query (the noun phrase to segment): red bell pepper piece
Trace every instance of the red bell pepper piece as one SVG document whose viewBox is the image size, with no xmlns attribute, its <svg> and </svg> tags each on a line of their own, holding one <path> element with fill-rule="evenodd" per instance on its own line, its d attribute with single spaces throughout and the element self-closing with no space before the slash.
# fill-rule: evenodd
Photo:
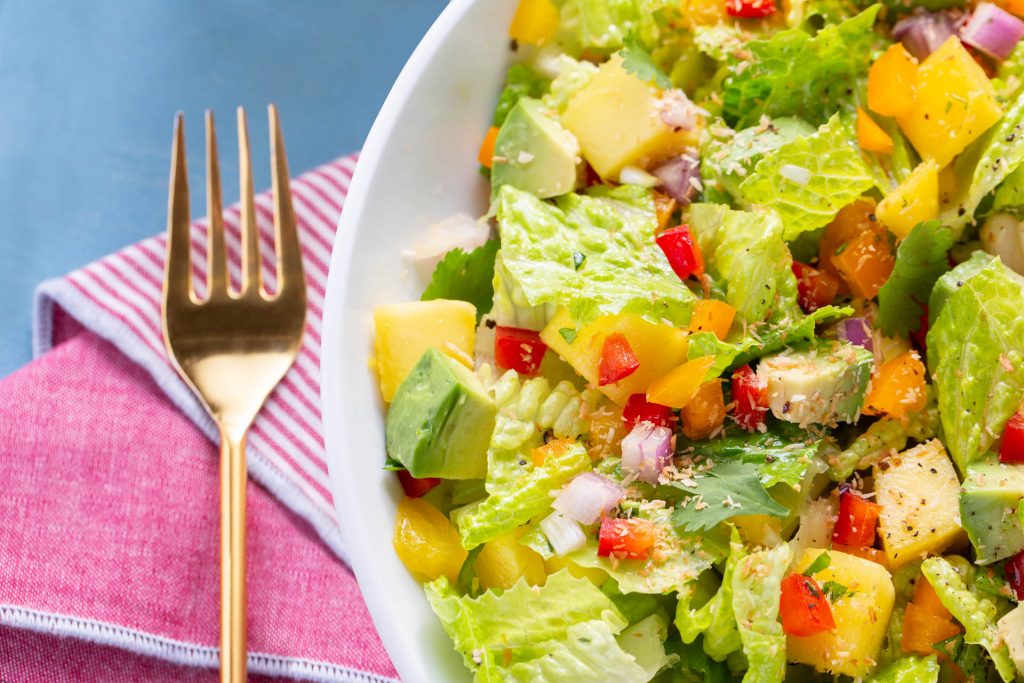
<svg viewBox="0 0 1024 683">
<path fill-rule="evenodd" d="M 833 542 L 849 546 L 866 547 L 872 546 L 875 541 L 877 520 L 883 507 L 868 500 L 858 493 L 848 488 L 841 492 L 838 518 L 834 527 L 832 538 Z"/>
<path fill-rule="evenodd" d="M 692 275 L 701 276 L 705 273 L 705 267 L 701 252 L 687 225 L 682 225 L 665 231 L 657 235 L 656 242 L 665 254 L 674 272 L 684 281 Z"/>
<path fill-rule="evenodd" d="M 622 559 L 647 559 L 655 542 L 655 525 L 651 521 L 637 518 L 627 519 L 606 517 L 602 520 L 599 535 L 599 542 L 598 555 L 604 557 L 612 556 Z"/>
<path fill-rule="evenodd" d="M 538 332 L 520 328 L 497 326 L 495 337 L 495 362 L 500 367 L 514 370 L 523 375 L 534 375 L 538 370 L 548 347 L 541 339 Z"/>
<path fill-rule="evenodd" d="M 777 10 L 774 0 L 726 0 L 726 8 L 727 12 L 730 16 L 744 18 L 761 18 L 772 14 Z"/>
<path fill-rule="evenodd" d="M 675 419 L 672 408 L 660 404 L 649 402 L 643 393 L 630 395 L 623 409 L 623 417 L 629 432 L 640 422 L 648 422 L 657 426 L 673 428 Z"/>
<path fill-rule="evenodd" d="M 640 366 L 639 361 L 627 339 L 622 333 L 613 333 L 607 337 L 603 343 L 601 357 L 599 363 L 599 386 L 603 386 L 617 382 L 633 374 Z"/>
<path fill-rule="evenodd" d="M 440 484 L 442 480 L 439 478 L 415 478 L 406 470 L 397 470 L 397 475 L 400 483 L 406 496 L 413 498 L 417 498 L 422 496 Z"/>
<path fill-rule="evenodd" d="M 1004 430 L 999 455 L 1000 462 L 1010 464 L 1017 464 L 1024 463 L 1024 409 L 1021 409 L 1010 418 Z"/>
<path fill-rule="evenodd" d="M 1024 551 L 1021 551 L 1006 561 L 1005 570 L 1006 578 L 1018 601 L 1024 602 Z"/>
<path fill-rule="evenodd" d="M 835 624 L 830 606 L 822 590 L 814 579 L 799 573 L 793 573 L 786 577 L 781 583 L 780 614 L 784 632 L 791 636 L 806 637 L 834 629 Z"/>
<path fill-rule="evenodd" d="M 921 353 L 922 357 L 927 357 L 927 345 L 926 340 L 929 327 L 929 310 L 927 304 L 923 308 L 923 312 L 919 317 L 919 327 L 915 330 L 909 333 L 910 339 L 916 349 Z"/>
<path fill-rule="evenodd" d="M 767 382 L 757 376 L 754 370 L 747 364 L 734 371 L 731 382 L 732 396 L 734 404 L 733 411 L 734 418 L 738 425 L 749 431 L 757 430 L 761 425 L 765 424 L 768 405 L 768 397 Z"/>
<path fill-rule="evenodd" d="M 797 279 L 798 294 L 797 301 L 804 312 L 809 313 L 832 303 L 839 289 L 839 281 L 830 275 L 806 264 L 794 261 L 792 265 L 792 270 Z"/>
</svg>

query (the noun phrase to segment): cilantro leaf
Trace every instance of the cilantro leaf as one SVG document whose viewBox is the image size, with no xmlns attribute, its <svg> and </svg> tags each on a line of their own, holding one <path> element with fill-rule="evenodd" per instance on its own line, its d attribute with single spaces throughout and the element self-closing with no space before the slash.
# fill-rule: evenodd
<svg viewBox="0 0 1024 683">
<path fill-rule="evenodd" d="M 848 587 L 834 581 L 828 580 L 822 586 L 822 590 L 824 591 L 830 602 L 835 602 L 845 595 L 849 591 Z M 826 554 L 823 553 L 822 556 Z"/>
<path fill-rule="evenodd" d="M 789 513 L 788 509 L 771 498 L 759 480 L 758 474 L 740 462 L 730 461 L 717 464 L 712 470 L 693 476 L 693 487 L 681 482 L 672 484 L 691 495 L 676 508 L 673 517 L 673 523 L 692 532 L 711 529 L 719 523 L 734 516 L 760 514 L 785 518 Z"/>
<path fill-rule="evenodd" d="M 830 566 L 831 560 L 830 556 L 828 552 L 821 552 L 815 559 L 804 571 L 803 576 L 812 577 L 817 573 L 822 571 Z"/>
<path fill-rule="evenodd" d="M 629 35 L 624 42 L 625 47 L 621 50 L 622 66 L 626 72 L 634 74 L 643 80 L 654 84 L 663 89 L 672 88 L 671 80 L 653 60 L 652 56 L 640 43 L 635 37 Z"/>
<path fill-rule="evenodd" d="M 898 247 L 893 272 L 878 294 L 879 310 L 876 323 L 883 333 L 890 336 L 897 334 L 904 336 L 920 327 L 920 318 L 935 283 L 949 268 L 947 254 L 954 241 L 953 231 L 934 220 L 921 223 L 914 227 Z"/>
<path fill-rule="evenodd" d="M 494 264 L 500 241 L 491 239 L 483 245 L 468 253 L 460 248 L 456 248 L 446 254 L 435 268 L 430 283 L 421 296 L 421 300 L 448 299 L 466 301 L 473 304 L 477 310 L 477 322 L 492 307 L 493 295 Z"/>
</svg>

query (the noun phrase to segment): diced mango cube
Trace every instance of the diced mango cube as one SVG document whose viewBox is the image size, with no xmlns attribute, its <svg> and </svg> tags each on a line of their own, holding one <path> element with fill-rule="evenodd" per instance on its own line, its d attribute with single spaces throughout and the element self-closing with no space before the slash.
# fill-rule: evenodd
<svg viewBox="0 0 1024 683">
<path fill-rule="evenodd" d="M 969 144 L 980 136 L 1002 116 L 1003 110 L 997 100 L 994 87 L 982 68 L 971 56 L 957 36 L 953 36 L 923 61 L 917 71 L 916 90 L 913 107 L 906 113 L 897 117 L 900 126 L 920 155 L 937 163 L 936 170 L 946 165 Z"/>
<path fill-rule="evenodd" d="M 687 332 L 665 324 L 653 324 L 638 316 L 628 314 L 602 317 L 578 331 L 570 315 L 563 309 L 557 313 L 541 333 L 541 337 L 548 347 L 567 361 L 583 377 L 596 387 L 599 382 L 599 365 L 605 339 L 613 333 L 623 333 L 639 362 L 639 369 L 618 382 L 597 388 L 619 405 L 624 405 L 629 396 L 636 393 L 644 393 L 652 382 L 685 360 L 688 345 Z M 571 344 L 563 334 L 563 330 L 576 332 Z"/>
<path fill-rule="evenodd" d="M 398 506 L 393 537 L 393 547 L 406 568 L 418 578 L 432 581 L 443 575 L 454 583 L 468 554 L 461 544 L 458 533 L 445 515 L 422 498 L 405 498 Z"/>
<path fill-rule="evenodd" d="M 836 628 L 810 637 L 787 636 L 787 656 L 790 661 L 811 665 L 820 671 L 846 675 L 857 678 L 865 675 L 874 667 L 884 640 L 895 599 L 895 590 L 888 570 L 875 562 L 832 550 L 828 567 L 814 574 L 814 579 L 821 585 L 828 581 L 847 587 L 847 592 L 830 604 Z M 807 569 L 824 550 L 808 548 L 799 560 L 796 569 L 801 572 Z"/>
<path fill-rule="evenodd" d="M 867 103 L 870 110 L 885 116 L 902 116 L 910 112 L 913 106 L 918 66 L 917 61 L 900 42 L 895 42 L 870 67 L 868 76 L 867 93 Z"/>
<path fill-rule="evenodd" d="M 520 1 L 509 28 L 509 37 L 519 42 L 532 45 L 540 45 L 546 42 L 553 36 L 557 29 L 559 20 L 559 13 L 558 9 L 551 0 L 520 0 Z"/>
<path fill-rule="evenodd" d="M 427 349 L 435 348 L 471 367 L 476 327 L 476 308 L 467 301 L 435 300 L 383 305 L 374 310 L 376 341 L 376 367 L 384 400 L 390 402 L 399 386 Z"/>
<path fill-rule="evenodd" d="M 713 26 L 729 20 L 726 10 L 726 3 L 721 0 L 682 0 L 682 10 L 681 15 L 682 19 L 692 26 Z M 1023 2 L 1024 0 L 1017 0 Z"/>
<path fill-rule="evenodd" d="M 692 440 L 707 439 L 720 430 L 724 423 L 726 412 L 723 393 L 720 379 L 715 379 L 702 383 L 693 398 L 688 401 L 681 411 L 682 429 L 685 436 Z"/>
<path fill-rule="evenodd" d="M 662 106 L 662 91 L 623 69 L 621 57 L 614 56 L 601 66 L 591 82 L 571 99 L 562 117 L 563 124 L 576 136 L 584 156 L 601 178 L 617 180 L 619 171 L 626 165 L 644 166 L 649 162 L 669 157 L 697 144 L 700 136 L 700 126 L 690 130 L 676 129 L 663 121 L 660 114 Z"/>
<path fill-rule="evenodd" d="M 934 439 L 882 461 L 874 467 L 874 484 L 877 503 L 883 507 L 878 521 L 878 531 L 891 568 L 897 569 L 927 554 L 940 553 L 962 537 L 959 502 L 960 485 L 952 463 L 940 441 Z"/>
<path fill-rule="evenodd" d="M 547 576 L 544 560 L 537 552 L 519 542 L 525 527 L 508 533 L 486 543 L 475 560 L 474 569 L 482 587 L 486 590 L 508 590 L 522 577 L 529 585 L 544 585 Z"/>
<path fill-rule="evenodd" d="M 882 223 L 899 238 L 905 238 L 917 223 L 933 219 L 938 215 L 939 205 L 939 165 L 934 161 L 925 161 L 918 165 L 905 180 L 877 205 L 877 216 Z"/>
</svg>

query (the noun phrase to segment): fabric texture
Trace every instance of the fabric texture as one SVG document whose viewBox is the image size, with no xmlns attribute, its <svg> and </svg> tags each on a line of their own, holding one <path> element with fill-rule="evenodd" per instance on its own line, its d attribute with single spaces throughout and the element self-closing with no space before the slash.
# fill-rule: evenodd
<svg viewBox="0 0 1024 683">
<path fill-rule="evenodd" d="M 219 623 L 219 468 L 214 425 L 169 365 L 160 332 L 160 293 L 164 240 L 156 236 L 39 288 L 36 305 L 36 360 L 0 383 L 0 520 L 0 681 L 215 680 Z M 291 181 L 308 283 L 309 314 L 301 356 L 255 422 L 248 452 L 250 471 L 248 514 L 249 667 L 256 681 L 260 676 L 308 680 L 368 682 L 396 680 L 396 673 L 380 642 L 344 556 L 326 477 L 319 408 L 319 329 L 333 231 L 356 160 L 350 156 Z M 238 279 L 238 209 L 224 212 L 233 277 Z M 272 253 L 271 196 L 265 192 L 257 200 L 265 254 Z M 193 263 L 200 283 L 205 270 L 205 227 L 193 225 Z M 274 287 L 271 258 L 264 258 L 264 281 Z"/>
</svg>

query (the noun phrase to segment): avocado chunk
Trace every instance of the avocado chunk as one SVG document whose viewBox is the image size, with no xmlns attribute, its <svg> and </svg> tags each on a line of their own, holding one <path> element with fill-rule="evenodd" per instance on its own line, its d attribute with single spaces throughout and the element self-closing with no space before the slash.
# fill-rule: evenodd
<svg viewBox="0 0 1024 683">
<path fill-rule="evenodd" d="M 1005 465 L 993 461 L 968 465 L 960 496 L 960 508 L 962 523 L 976 552 L 979 564 L 988 564 L 1014 555 L 1024 549 L 1024 533 L 1018 513 L 1018 507 L 1024 497 L 1024 466 Z"/>
<path fill-rule="evenodd" d="M 404 465 L 412 476 L 457 479 L 483 478 L 487 472 L 487 451 L 495 424 L 496 406 L 475 374 L 457 361 L 431 347 L 422 356 L 399 387 L 387 413 L 385 427 L 386 450 L 389 456 Z"/>
<path fill-rule="evenodd" d="M 499 189 L 506 184 L 543 198 L 555 197 L 572 191 L 576 184 L 580 159 L 579 146 L 574 136 L 562 126 L 558 119 L 549 112 L 539 100 L 523 97 L 510 111 L 497 136 L 491 173 L 492 197 L 496 197 Z"/>
<path fill-rule="evenodd" d="M 796 349 L 789 349 L 761 360 L 757 370 L 758 377 L 767 382 L 770 410 L 777 419 L 799 424 L 833 424 L 839 422 L 854 422 L 859 415 L 870 378 L 874 354 L 861 347 L 843 342 L 822 340 L 816 343 Z"/>
</svg>

